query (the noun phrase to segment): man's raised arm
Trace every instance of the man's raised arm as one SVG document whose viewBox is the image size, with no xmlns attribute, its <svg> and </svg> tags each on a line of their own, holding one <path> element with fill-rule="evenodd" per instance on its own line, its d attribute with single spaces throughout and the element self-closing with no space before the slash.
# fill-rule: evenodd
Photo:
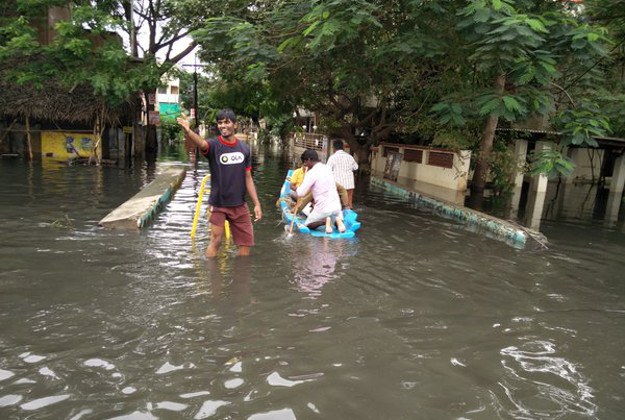
<svg viewBox="0 0 625 420">
<path fill-rule="evenodd" d="M 198 146 L 201 152 L 206 152 L 208 149 L 208 143 L 192 130 L 190 128 L 190 124 L 185 114 L 181 112 L 181 117 L 178 117 L 177 120 L 178 123 L 182 128 L 184 132 L 185 138 L 190 140 Z"/>
</svg>

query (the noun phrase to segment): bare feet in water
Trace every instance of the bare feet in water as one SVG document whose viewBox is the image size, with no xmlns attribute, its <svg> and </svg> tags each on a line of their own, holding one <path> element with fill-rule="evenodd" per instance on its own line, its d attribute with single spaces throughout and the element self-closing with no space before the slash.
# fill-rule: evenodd
<svg viewBox="0 0 625 420">
<path fill-rule="evenodd" d="M 340 233 L 344 233 L 346 230 L 346 228 L 343 222 L 340 218 L 337 218 L 336 221 L 337 227 Z"/>
<path fill-rule="evenodd" d="M 328 216 L 325 221 L 325 231 L 327 234 L 331 234 L 333 231 L 331 220 Z"/>
</svg>

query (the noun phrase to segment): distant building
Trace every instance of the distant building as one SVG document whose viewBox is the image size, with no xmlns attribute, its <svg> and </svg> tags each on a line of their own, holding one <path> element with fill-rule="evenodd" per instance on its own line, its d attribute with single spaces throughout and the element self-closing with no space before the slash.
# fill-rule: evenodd
<svg viewBox="0 0 625 420">
<path fill-rule="evenodd" d="M 180 103 L 180 82 L 178 78 L 170 78 L 167 76 L 163 76 L 164 86 L 158 88 L 157 93 L 156 107 L 160 115 L 160 122 L 169 123 L 176 123 L 176 119 L 180 114 L 181 110 Z"/>
</svg>

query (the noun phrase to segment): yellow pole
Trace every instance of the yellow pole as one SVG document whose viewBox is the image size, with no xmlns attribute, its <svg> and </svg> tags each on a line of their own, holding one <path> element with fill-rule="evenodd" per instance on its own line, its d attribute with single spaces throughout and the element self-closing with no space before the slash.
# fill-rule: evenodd
<svg viewBox="0 0 625 420">
<path fill-rule="evenodd" d="M 201 213 L 201 207 L 203 195 L 205 191 L 210 193 L 210 188 L 206 188 L 206 182 L 210 179 L 210 175 L 206 175 L 202 181 L 195 210 L 192 228 L 190 236 L 193 240 L 195 237 L 196 231 L 200 213 Z M 229 240 L 231 235 L 228 220 L 225 223 L 225 235 L 227 240 Z"/>
<path fill-rule="evenodd" d="M 206 183 L 210 179 L 210 175 L 206 175 L 202 181 L 196 206 L 193 222 L 191 233 L 191 238 L 195 238 L 195 234 L 200 213 L 203 195 L 205 190 Z"/>
</svg>

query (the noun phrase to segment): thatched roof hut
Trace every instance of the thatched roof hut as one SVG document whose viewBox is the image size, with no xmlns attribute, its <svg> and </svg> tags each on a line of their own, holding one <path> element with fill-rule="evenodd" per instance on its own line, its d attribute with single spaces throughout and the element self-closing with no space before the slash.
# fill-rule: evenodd
<svg viewBox="0 0 625 420">
<path fill-rule="evenodd" d="M 89 86 L 78 86 L 71 91 L 56 82 L 46 82 L 41 90 L 31 85 L 20 85 L 0 81 L 0 119 L 24 121 L 27 116 L 34 120 L 62 125 L 66 124 L 93 125 L 99 115 L 104 115 L 104 121 L 111 125 L 119 125 L 123 119 L 123 110 L 106 106 L 101 98 L 96 97 Z M 131 111 L 128 106 L 127 111 Z"/>
<path fill-rule="evenodd" d="M 129 124 L 133 107 L 130 100 L 121 107 L 113 107 L 107 106 L 102 98 L 94 95 L 92 88 L 87 85 L 81 85 L 69 90 L 60 83 L 53 81 L 47 81 L 41 89 L 31 85 L 20 85 L 0 80 L 0 120 L 10 121 L 15 120 L 24 121 L 26 117 L 43 123 L 63 125 L 83 125 L 92 126 L 100 115 L 107 125 L 114 125 Z"/>
<path fill-rule="evenodd" d="M 24 121 L 26 117 L 47 125 L 70 125 L 93 126 L 100 117 L 106 125 L 130 125 L 136 99 L 131 97 L 123 105 L 115 107 L 107 105 L 103 97 L 95 94 L 92 87 L 87 83 L 68 87 L 66 83 L 57 79 L 49 79 L 43 82 L 41 86 L 35 86 L 31 83 L 20 84 L 7 78 L 10 63 L 1 63 L 0 68 L 0 120 L 11 121 L 15 120 Z"/>
<path fill-rule="evenodd" d="M 96 149 L 101 142 L 102 136 L 110 128 L 134 125 L 136 106 L 140 100 L 137 96 L 132 96 L 119 106 L 109 106 L 103 96 L 95 94 L 92 87 L 87 83 L 70 86 L 64 81 L 52 78 L 45 80 L 38 86 L 31 83 L 19 84 L 7 75 L 11 70 L 11 63 L 1 62 L 0 67 L 0 154 L 27 153 L 32 160 L 34 154 L 44 153 L 41 133 L 58 132 L 94 132 Z M 108 157 L 108 141 L 103 141 L 101 147 L 105 148 L 102 152 L 104 157 Z M 96 162 L 100 162 L 97 152 L 93 151 Z M 113 136 L 119 131 L 114 130 L 110 132 Z M 14 63 L 15 67 L 20 63 Z"/>
</svg>

